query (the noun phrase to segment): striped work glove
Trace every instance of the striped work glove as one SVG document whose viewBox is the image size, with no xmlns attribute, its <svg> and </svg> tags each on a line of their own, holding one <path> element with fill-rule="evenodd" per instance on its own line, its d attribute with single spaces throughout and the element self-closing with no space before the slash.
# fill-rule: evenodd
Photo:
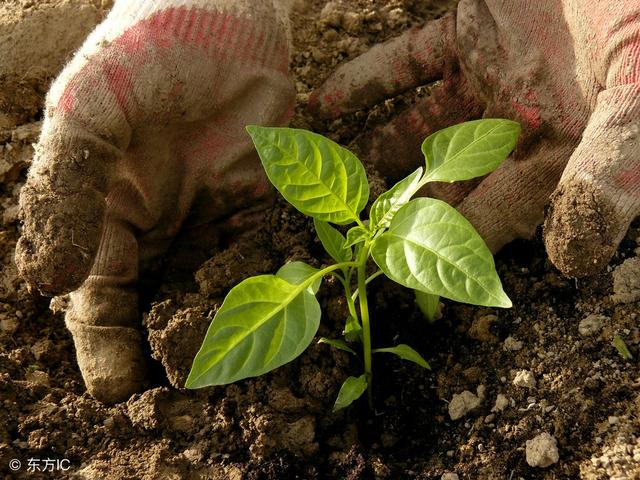
<svg viewBox="0 0 640 480">
<path fill-rule="evenodd" d="M 107 18 L 92 33 L 54 83 L 47 97 L 43 129 L 20 201 L 23 230 L 16 252 L 17 265 L 30 284 L 44 293 L 57 294 L 73 291 L 65 322 L 73 335 L 79 365 L 88 390 L 95 398 L 107 402 L 122 401 L 141 388 L 146 377 L 136 287 L 139 263 L 162 253 L 179 230 L 193 204 L 204 198 L 206 207 L 198 209 L 201 221 L 223 222 L 236 212 L 263 204 L 270 195 L 270 188 L 244 127 L 248 124 L 285 125 L 292 111 L 294 92 L 288 75 L 289 47 L 286 0 L 118 0 Z"/>
<path fill-rule="evenodd" d="M 528 238 L 543 221 L 546 247 L 551 260 L 567 275 L 580 276 L 595 273 L 608 263 L 632 220 L 640 214 L 640 2 L 636 0 L 600 1 L 578 0 L 461 0 L 455 12 L 374 48 L 338 69 L 310 98 L 311 109 L 330 117 L 371 105 L 410 88 L 441 80 L 428 97 L 361 140 L 363 148 L 384 173 L 394 177 L 406 174 L 422 162 L 419 145 L 428 134 L 446 126 L 481 117 L 505 117 L 521 122 L 525 130 L 516 151 L 499 169 L 480 181 L 435 185 L 429 193 L 453 203 L 475 225 L 494 252 L 515 238 Z"/>
</svg>

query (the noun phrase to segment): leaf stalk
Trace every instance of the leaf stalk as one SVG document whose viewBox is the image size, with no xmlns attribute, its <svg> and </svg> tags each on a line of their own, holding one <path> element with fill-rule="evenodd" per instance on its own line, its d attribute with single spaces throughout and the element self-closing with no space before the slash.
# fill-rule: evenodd
<svg viewBox="0 0 640 480">
<path fill-rule="evenodd" d="M 363 352 L 365 374 L 367 381 L 367 392 L 369 407 L 373 410 L 373 395 L 372 384 L 373 380 L 372 369 L 372 354 L 370 324 L 368 302 L 366 291 L 366 268 L 370 250 L 370 243 L 366 242 L 361 251 L 358 260 L 357 272 L 358 284 L 360 313 L 362 328 Z"/>
</svg>

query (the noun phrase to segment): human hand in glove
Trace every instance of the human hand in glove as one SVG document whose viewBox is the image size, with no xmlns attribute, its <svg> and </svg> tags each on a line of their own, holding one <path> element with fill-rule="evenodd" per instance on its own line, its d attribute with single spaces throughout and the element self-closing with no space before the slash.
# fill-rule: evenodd
<svg viewBox="0 0 640 480">
<path fill-rule="evenodd" d="M 607 264 L 633 219 L 640 214 L 640 3 L 636 0 L 622 0 L 614 2 L 579 0 L 461 0 L 455 12 L 374 48 L 338 69 L 310 98 L 310 107 L 329 118 L 368 106 L 413 87 L 441 80 L 425 98 L 384 126 L 372 132 L 362 140 L 364 150 L 383 173 L 396 177 L 407 173 L 422 163 L 420 144 L 427 135 L 449 125 L 481 117 L 503 117 L 521 122 L 525 131 L 516 150 L 500 168 L 480 181 L 434 185 L 428 193 L 453 203 L 474 224 L 494 252 L 513 239 L 530 237 L 543 220 L 545 206 L 550 202 L 544 225 L 545 244 L 550 258 L 559 269 L 571 277 L 593 274 Z"/>
<path fill-rule="evenodd" d="M 23 232 L 16 251 L 17 266 L 30 285 L 49 295 L 73 291 L 65 320 L 73 336 L 79 365 L 88 390 L 95 398 L 107 402 L 123 401 L 141 388 L 145 378 L 145 361 L 142 351 L 136 285 L 139 263 L 162 252 L 179 230 L 193 203 L 205 197 L 207 209 L 200 210 L 201 219 L 221 223 L 235 212 L 263 203 L 271 190 L 244 127 L 248 124 L 283 125 L 288 121 L 295 95 L 288 74 L 287 0 L 118 0 L 107 18 L 94 31 L 54 83 L 47 97 L 45 118 L 34 160 L 20 198 Z"/>
</svg>

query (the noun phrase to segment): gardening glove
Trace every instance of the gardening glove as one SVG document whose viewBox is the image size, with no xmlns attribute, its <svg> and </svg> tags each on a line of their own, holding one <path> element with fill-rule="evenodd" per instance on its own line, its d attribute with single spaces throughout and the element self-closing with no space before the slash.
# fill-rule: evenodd
<svg viewBox="0 0 640 480">
<path fill-rule="evenodd" d="M 632 220 L 640 213 L 640 2 L 636 0 L 600 1 L 578 0 L 460 0 L 457 11 L 374 48 L 338 69 L 310 98 L 310 108 L 330 118 L 371 105 L 408 89 L 439 80 L 428 96 L 362 140 L 362 148 L 383 173 L 396 177 L 406 174 L 423 162 L 420 145 L 424 138 L 438 129 L 480 117 L 505 117 L 522 123 L 523 133 L 515 152 L 494 172 L 482 180 L 431 186 L 429 193 L 452 203 L 472 222 L 494 252 L 515 238 L 529 238 L 543 221 L 545 205 L 550 202 L 544 227 L 545 244 L 550 258 L 561 271 L 570 276 L 592 275 L 608 263 Z"/>
<path fill-rule="evenodd" d="M 181 227 L 193 204 L 199 221 L 225 222 L 237 211 L 265 204 L 272 192 L 245 129 L 246 124 L 284 125 L 290 116 L 295 95 L 288 74 L 287 6 L 279 0 L 119 0 L 103 23 L 97 27 L 51 87 L 47 97 L 43 129 L 20 201 L 23 229 L 15 257 L 22 274 L 32 286 L 46 294 L 59 294 L 73 290 L 65 321 L 74 338 L 78 362 L 89 393 L 103 402 L 123 401 L 143 386 L 145 369 L 136 286 L 139 264 L 163 252 Z"/>
</svg>

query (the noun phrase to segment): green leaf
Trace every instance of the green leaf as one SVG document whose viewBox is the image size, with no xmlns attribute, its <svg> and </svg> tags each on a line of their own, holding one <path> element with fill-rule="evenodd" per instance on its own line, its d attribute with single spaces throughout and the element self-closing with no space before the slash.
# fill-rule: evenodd
<svg viewBox="0 0 640 480">
<path fill-rule="evenodd" d="M 627 360 L 632 360 L 633 357 L 622 337 L 616 334 L 613 339 L 612 344 L 617 350 L 621 357 Z"/>
<path fill-rule="evenodd" d="M 346 246 L 350 247 L 356 244 L 363 242 L 371 236 L 369 230 L 358 225 L 356 225 L 350 229 L 347 233 L 346 242 Z"/>
<path fill-rule="evenodd" d="M 410 361 L 417 364 L 422 367 L 426 369 L 430 369 L 429 365 L 419 353 L 409 346 L 405 344 L 400 344 L 394 347 L 384 348 L 380 348 L 372 350 L 375 353 L 391 353 L 396 355 L 404 360 Z"/>
<path fill-rule="evenodd" d="M 346 322 L 345 327 L 343 334 L 348 342 L 353 342 L 358 341 L 362 342 L 362 328 L 360 324 L 357 319 L 352 316 L 349 316 Z"/>
<path fill-rule="evenodd" d="M 422 151 L 425 156 L 427 168 L 425 180 L 431 182 L 436 181 L 451 182 L 469 179 L 484 175 L 494 170 L 504 161 L 514 148 L 521 130 L 520 125 L 516 122 L 503 119 L 483 119 L 463 123 L 441 130 L 431 135 L 423 142 Z"/>
<path fill-rule="evenodd" d="M 276 276 L 285 280 L 294 285 L 299 285 L 319 271 L 319 270 L 301 261 L 295 261 L 293 262 L 289 262 L 284 265 L 277 271 Z M 317 292 L 321 284 L 322 278 L 317 278 L 308 288 L 310 292 L 315 295 Z"/>
<path fill-rule="evenodd" d="M 318 341 L 318 343 L 322 343 L 330 345 L 340 350 L 345 351 L 354 355 L 357 355 L 355 351 L 350 347 L 348 346 L 346 342 L 340 339 L 330 339 L 325 337 L 321 337 Z"/>
<path fill-rule="evenodd" d="M 404 179 L 395 184 L 392 188 L 380 195 L 375 201 L 371 207 L 370 212 L 370 223 L 373 231 L 382 228 L 388 227 L 393 217 L 400 208 L 409 201 L 419 188 L 420 180 L 424 170 L 420 166 L 417 170 Z"/>
<path fill-rule="evenodd" d="M 423 292 L 418 290 L 414 290 L 417 305 L 425 317 L 429 322 L 434 322 L 439 312 L 440 300 L 439 296 Z"/>
<path fill-rule="evenodd" d="M 349 406 L 352 402 L 356 400 L 366 391 L 367 385 L 367 381 L 364 374 L 359 377 L 348 377 L 343 384 L 339 392 L 333 408 L 334 412 Z"/>
<path fill-rule="evenodd" d="M 269 179 L 286 200 L 303 213 L 317 219 L 338 224 L 346 224 L 358 221 L 360 212 L 366 204 L 369 196 L 369 187 L 364 167 L 354 154 L 325 137 L 305 130 L 254 126 L 247 126 L 246 129 L 252 138 Z"/>
<path fill-rule="evenodd" d="M 399 210 L 390 225 L 389 230 L 373 241 L 372 258 L 388 277 L 404 286 L 464 303 L 508 308 L 513 304 L 504 292 L 495 268 L 492 254 L 482 239 L 469 222 L 452 207 L 442 201 L 430 198 L 419 198 L 411 201 Z"/>
<path fill-rule="evenodd" d="M 308 347 L 317 331 L 321 315 L 318 301 L 305 285 L 294 285 L 273 275 L 262 275 L 244 280 L 230 291 L 210 325 L 202 345 L 194 361 L 186 383 L 186 388 L 194 388 L 231 383 L 249 377 L 259 376 L 295 359 Z"/>
<path fill-rule="evenodd" d="M 347 262 L 351 260 L 353 254 L 351 248 L 346 248 L 346 239 L 342 234 L 328 223 L 314 218 L 313 221 L 318 236 L 323 246 L 329 255 L 338 263 Z"/>
</svg>

